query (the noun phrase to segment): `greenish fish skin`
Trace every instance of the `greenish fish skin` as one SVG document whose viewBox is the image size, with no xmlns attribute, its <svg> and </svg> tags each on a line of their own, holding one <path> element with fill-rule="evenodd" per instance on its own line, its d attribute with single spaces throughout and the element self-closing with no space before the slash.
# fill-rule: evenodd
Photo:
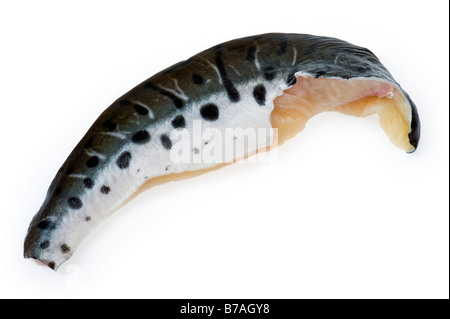
<svg viewBox="0 0 450 319">
<path fill-rule="evenodd" d="M 24 244 L 24 257 L 38 260 L 55 270 L 72 255 L 80 241 L 103 219 L 112 213 L 147 180 L 168 173 L 178 173 L 188 169 L 194 170 L 204 167 L 197 166 L 190 168 L 172 165 L 167 156 L 172 145 L 170 130 L 177 128 L 192 128 L 192 120 L 199 120 L 209 125 L 217 124 L 222 126 L 239 119 L 241 105 L 251 104 L 255 113 L 270 114 L 273 99 L 296 82 L 295 73 L 302 72 L 317 77 L 336 77 L 346 79 L 361 77 L 382 79 L 401 87 L 371 51 L 338 39 L 302 34 L 270 33 L 238 39 L 217 45 L 154 75 L 119 98 L 100 115 L 66 160 L 52 181 L 43 204 L 30 223 Z M 407 93 L 402 90 L 411 107 L 411 130 L 409 137 L 412 146 L 417 147 L 420 135 L 420 123 L 416 107 Z M 262 122 L 254 125 L 268 125 Z"/>
</svg>

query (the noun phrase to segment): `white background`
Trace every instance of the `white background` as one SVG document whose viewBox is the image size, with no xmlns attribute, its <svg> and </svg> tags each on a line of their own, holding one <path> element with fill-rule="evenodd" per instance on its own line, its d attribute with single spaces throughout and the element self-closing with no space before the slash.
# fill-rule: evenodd
<svg viewBox="0 0 450 319">
<path fill-rule="evenodd" d="M 0 298 L 325 298 L 449 298 L 449 96 L 448 1 L 250 1 L 2 1 L 0 6 L 0 100 L 1 105 Z M 376 54 L 417 104 L 422 122 L 423 134 L 418 151 L 410 156 L 393 146 L 378 124 L 376 116 L 362 119 L 332 113 L 319 115 L 311 120 L 304 131 L 281 147 L 268 164 L 238 164 L 192 179 L 160 186 L 143 193 L 97 228 L 80 246 L 73 257 L 56 273 L 22 257 L 23 240 L 29 223 L 41 204 L 54 174 L 96 117 L 119 96 L 160 70 L 223 41 L 264 32 L 287 32 L 334 36 L 368 48 Z"/>
</svg>

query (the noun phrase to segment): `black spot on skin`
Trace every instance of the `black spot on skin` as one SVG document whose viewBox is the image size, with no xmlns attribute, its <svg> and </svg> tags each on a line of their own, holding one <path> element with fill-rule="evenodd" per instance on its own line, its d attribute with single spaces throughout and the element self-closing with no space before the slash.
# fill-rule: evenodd
<svg viewBox="0 0 450 319">
<path fill-rule="evenodd" d="M 61 245 L 60 248 L 62 252 L 62 253 L 66 253 L 70 252 L 71 248 L 70 250 L 70 247 L 66 244 L 65 243 Z"/>
<path fill-rule="evenodd" d="M 49 262 L 47 266 L 50 268 L 54 270 L 56 266 L 55 262 Z"/>
<path fill-rule="evenodd" d="M 172 146 L 172 143 L 168 135 L 164 134 L 163 133 L 160 137 L 162 145 L 163 145 L 165 149 L 170 150 Z"/>
<path fill-rule="evenodd" d="M 117 125 L 113 122 L 110 120 L 108 120 L 104 122 L 103 125 L 105 127 L 109 130 L 111 131 L 115 129 Z"/>
<path fill-rule="evenodd" d="M 212 103 L 208 103 L 210 104 L 203 105 L 200 109 L 200 113 L 203 118 L 208 121 L 214 121 L 218 119 L 219 115 L 219 111 L 218 106 Z"/>
<path fill-rule="evenodd" d="M 93 140 L 91 136 L 88 140 L 87 139 L 84 145 L 85 148 L 90 148 L 92 146 Z"/>
<path fill-rule="evenodd" d="M 93 180 L 89 178 L 87 178 L 83 180 L 83 182 L 86 188 L 91 189 L 93 188 L 94 184 Z"/>
<path fill-rule="evenodd" d="M 92 156 L 91 159 L 90 157 L 86 163 L 86 166 L 90 168 L 96 167 L 99 163 L 99 158 L 96 156 Z"/>
<path fill-rule="evenodd" d="M 45 241 L 40 244 L 40 248 L 43 249 L 47 249 L 50 245 L 49 241 L 47 240 Z"/>
<path fill-rule="evenodd" d="M 297 82 L 297 78 L 296 78 L 295 74 L 290 74 L 287 79 L 287 81 L 286 81 L 288 86 L 292 86 L 293 85 Z"/>
<path fill-rule="evenodd" d="M 59 196 L 61 194 L 62 190 L 59 186 L 58 188 L 56 188 L 53 194 L 55 195 L 53 196 Z"/>
<path fill-rule="evenodd" d="M 265 105 L 266 97 L 266 89 L 264 85 L 262 84 L 256 85 L 253 91 L 253 95 L 256 101 L 260 106 L 264 106 Z"/>
<path fill-rule="evenodd" d="M 130 161 L 132 157 L 130 152 L 126 151 L 120 155 L 116 161 L 117 166 L 121 169 L 124 169 L 128 167 L 130 163 Z"/>
<path fill-rule="evenodd" d="M 68 204 L 70 208 L 75 209 L 80 209 L 82 206 L 83 205 L 81 200 L 77 197 L 70 197 L 68 200 Z"/>
<path fill-rule="evenodd" d="M 247 61 L 254 62 L 256 58 L 256 48 L 257 50 L 256 46 L 252 46 L 248 49 L 247 53 L 246 58 Z"/>
<path fill-rule="evenodd" d="M 184 128 L 186 124 L 185 119 L 182 115 L 178 115 L 173 119 L 171 123 L 174 128 Z"/>
<path fill-rule="evenodd" d="M 229 98 L 231 102 L 239 102 L 240 98 L 240 95 L 236 88 L 233 87 L 233 89 L 227 90 L 227 93 Z"/>
<path fill-rule="evenodd" d="M 137 113 L 141 115 L 147 115 L 149 112 L 149 110 L 141 105 L 136 103 L 134 104 L 133 105 Z"/>
<path fill-rule="evenodd" d="M 275 77 L 275 70 L 274 68 L 269 66 L 270 67 L 266 67 L 263 71 L 264 76 L 266 80 L 270 81 L 274 79 Z"/>
<path fill-rule="evenodd" d="M 202 76 L 196 73 L 192 75 L 192 79 L 195 84 L 200 85 L 204 83 L 204 80 Z"/>
<path fill-rule="evenodd" d="M 101 188 L 101 193 L 106 195 L 109 194 L 110 190 L 110 187 L 109 187 L 105 185 L 104 184 Z"/>
<path fill-rule="evenodd" d="M 176 98 L 174 99 L 173 100 L 173 101 L 176 107 L 179 109 L 183 107 L 183 103 L 181 99 L 177 98 Z"/>
<path fill-rule="evenodd" d="M 129 105 L 132 103 L 128 100 L 121 100 L 120 102 L 119 100 L 119 105 L 120 107 L 124 107 Z"/>
<path fill-rule="evenodd" d="M 221 78 L 227 92 L 228 97 L 230 101 L 235 103 L 240 101 L 240 95 L 238 91 L 235 87 L 231 80 L 229 78 L 226 71 L 225 67 L 223 63 L 221 50 L 222 50 L 221 46 L 217 46 L 216 49 L 216 64 Z"/>
<path fill-rule="evenodd" d="M 149 133 L 145 130 L 141 130 L 137 132 L 132 136 L 132 142 L 136 144 L 144 144 L 150 141 L 151 137 Z"/>
<path fill-rule="evenodd" d="M 37 226 L 38 229 L 49 230 L 55 229 L 56 226 L 55 223 L 48 220 L 42 220 Z"/>
<path fill-rule="evenodd" d="M 70 168 L 69 166 L 65 172 L 66 175 L 68 175 L 72 174 L 75 168 L 74 166 L 70 166 Z"/>
<path fill-rule="evenodd" d="M 87 222 L 91 221 L 91 217 L 90 216 L 86 216 L 85 219 L 86 223 Z"/>
</svg>

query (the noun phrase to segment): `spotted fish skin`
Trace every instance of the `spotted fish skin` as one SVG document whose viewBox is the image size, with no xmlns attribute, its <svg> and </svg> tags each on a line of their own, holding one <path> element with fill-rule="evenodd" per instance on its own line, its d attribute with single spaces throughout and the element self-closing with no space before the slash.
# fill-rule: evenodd
<svg viewBox="0 0 450 319">
<path fill-rule="evenodd" d="M 60 169 L 52 182 L 42 206 L 32 220 L 24 244 L 24 257 L 39 260 L 55 270 L 72 255 L 81 240 L 102 220 L 118 208 L 147 181 L 158 176 L 208 168 L 214 164 L 204 163 L 172 163 L 170 153 L 173 143 L 170 136 L 172 130 L 178 128 L 193 129 L 193 120 L 200 120 L 202 126 L 223 129 L 227 127 L 238 127 L 271 128 L 269 117 L 274 107 L 273 100 L 296 82 L 296 73 L 303 72 L 316 77 L 337 77 L 347 79 L 362 77 L 377 78 L 399 85 L 371 51 L 334 38 L 297 34 L 277 34 L 273 33 L 238 39 L 215 46 L 162 71 L 140 84 L 118 99 L 101 114 L 72 152 Z M 417 147 L 420 134 L 420 124 L 416 108 L 406 92 L 402 91 L 411 106 L 411 130 L 409 137 L 411 145 Z"/>
</svg>

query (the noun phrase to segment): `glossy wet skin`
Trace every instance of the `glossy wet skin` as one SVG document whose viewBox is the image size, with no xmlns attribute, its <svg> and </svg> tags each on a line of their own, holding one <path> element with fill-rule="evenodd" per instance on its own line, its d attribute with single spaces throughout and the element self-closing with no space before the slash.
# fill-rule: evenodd
<svg viewBox="0 0 450 319">
<path fill-rule="evenodd" d="M 230 118 L 230 108 L 251 100 L 255 110 L 269 108 L 272 101 L 278 94 L 277 89 L 284 90 L 297 83 L 295 73 L 304 72 L 316 77 L 351 79 L 357 77 L 382 79 L 398 85 L 390 74 L 373 54 L 368 50 L 337 39 L 293 34 L 267 34 L 232 41 L 210 48 L 151 77 L 121 97 L 105 110 L 74 149 L 53 180 L 43 205 L 31 222 L 24 246 L 25 257 L 38 259 L 54 269 L 70 257 L 79 241 L 99 222 L 117 208 L 147 180 L 165 174 L 181 173 L 172 165 L 158 161 L 146 168 L 136 164 L 143 162 L 142 153 L 151 158 L 153 153 L 162 158 L 173 148 L 169 133 L 172 129 L 189 127 L 192 120 L 198 119 L 210 126 Z M 410 144 L 417 148 L 420 132 L 420 125 L 415 106 L 404 91 L 411 107 L 411 121 Z M 237 117 L 242 116 L 238 107 L 233 113 Z"/>
</svg>

